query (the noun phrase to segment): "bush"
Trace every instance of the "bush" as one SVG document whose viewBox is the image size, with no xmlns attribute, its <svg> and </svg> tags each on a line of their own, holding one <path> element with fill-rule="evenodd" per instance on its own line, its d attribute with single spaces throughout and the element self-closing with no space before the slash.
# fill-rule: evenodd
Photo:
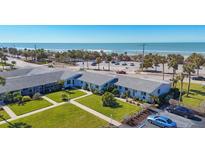
<svg viewBox="0 0 205 154">
<path fill-rule="evenodd" d="M 86 83 L 85 83 L 82 88 L 85 90 L 90 90 L 88 88 L 88 84 Z"/>
<path fill-rule="evenodd" d="M 51 64 L 47 66 L 50 68 L 54 68 L 55 67 Z"/>
<path fill-rule="evenodd" d="M 29 96 L 23 96 L 22 98 L 22 102 L 26 102 L 31 101 L 31 97 Z"/>
<path fill-rule="evenodd" d="M 116 88 L 115 88 L 110 92 L 116 96 L 119 96 L 119 90 Z"/>
<path fill-rule="evenodd" d="M 39 93 L 35 93 L 32 98 L 34 99 L 32 100 L 40 100 L 41 98 L 41 94 Z"/>
<path fill-rule="evenodd" d="M 62 98 L 63 101 L 68 101 L 68 96 L 66 94 L 62 94 L 61 98 Z"/>
<path fill-rule="evenodd" d="M 115 99 L 113 94 L 109 92 L 105 92 L 102 97 L 103 106 L 110 107 L 115 107 L 117 105 L 116 100 L 117 99 Z"/>
</svg>

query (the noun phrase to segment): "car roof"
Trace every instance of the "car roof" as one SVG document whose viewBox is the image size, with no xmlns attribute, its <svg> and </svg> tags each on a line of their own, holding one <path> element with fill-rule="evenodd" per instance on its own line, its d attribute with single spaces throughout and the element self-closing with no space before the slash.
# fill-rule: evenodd
<svg viewBox="0 0 205 154">
<path fill-rule="evenodd" d="M 169 118 L 164 116 L 155 116 L 155 118 L 156 118 L 167 121 Z"/>
<path fill-rule="evenodd" d="M 182 106 L 176 106 L 176 110 L 177 109 L 189 110 L 189 109 Z"/>
</svg>

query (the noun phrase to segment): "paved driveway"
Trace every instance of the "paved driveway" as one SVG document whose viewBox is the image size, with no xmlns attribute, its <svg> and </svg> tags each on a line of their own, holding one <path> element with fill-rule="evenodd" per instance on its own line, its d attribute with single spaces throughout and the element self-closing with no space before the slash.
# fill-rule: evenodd
<svg viewBox="0 0 205 154">
<path fill-rule="evenodd" d="M 197 116 L 196 117 L 201 119 L 201 121 L 193 120 L 182 117 L 175 114 L 170 113 L 166 111 L 161 111 L 157 113 L 159 115 L 166 116 L 168 117 L 177 123 L 177 127 L 180 128 L 205 128 L 205 118 Z M 143 124 L 142 128 L 159 128 L 159 127 L 149 123 L 146 119 L 144 122 L 144 126 Z"/>
</svg>

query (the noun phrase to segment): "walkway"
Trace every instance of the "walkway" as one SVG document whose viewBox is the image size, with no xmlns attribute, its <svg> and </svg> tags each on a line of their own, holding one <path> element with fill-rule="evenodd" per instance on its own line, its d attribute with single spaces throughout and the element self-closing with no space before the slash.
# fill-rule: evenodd
<svg viewBox="0 0 205 154">
<path fill-rule="evenodd" d="M 8 106 L 4 105 L 1 107 L 3 108 L 5 112 L 7 112 L 8 115 L 12 118 L 16 118 L 17 116 Z"/>
<path fill-rule="evenodd" d="M 54 108 L 58 106 L 59 106 L 63 105 L 69 102 L 64 102 L 62 103 L 58 103 L 55 105 L 50 106 L 37 110 L 31 112 L 18 116 L 12 118 L 7 120 L 7 121 L 11 121 L 19 119 L 25 117 L 35 114 L 40 112 L 45 111 L 49 109 Z M 5 121 L 1 121 L 0 124 L 2 124 L 7 123 Z"/>
<path fill-rule="evenodd" d="M 70 103 L 88 112 L 106 121 L 118 127 L 122 125 L 121 123 L 106 116 L 98 112 L 83 105 L 73 100 L 71 100 Z"/>
<path fill-rule="evenodd" d="M 92 93 L 85 90 L 83 91 L 87 93 L 87 94 L 71 100 L 70 99 L 70 103 L 90 113 L 110 123 L 111 124 L 116 126 L 119 127 L 122 125 L 121 123 L 117 121 L 102 114 L 92 109 L 77 102 L 74 100 L 89 96 L 90 95 L 92 95 Z"/>
<path fill-rule="evenodd" d="M 5 111 L 9 114 L 11 118 L 6 121 L 11 121 L 26 117 L 40 112 L 48 110 L 48 109 L 55 108 L 55 107 L 63 105 L 67 103 L 70 103 L 90 113 L 110 123 L 110 124 L 114 125 L 118 127 L 119 127 L 123 125 L 119 122 L 100 113 L 81 104 L 75 101 L 77 99 L 78 99 L 89 96 L 90 95 L 92 95 L 92 93 L 88 91 L 84 90 L 80 90 L 82 91 L 87 93 L 87 94 L 70 100 L 70 102 L 68 102 L 58 103 L 52 100 L 45 96 L 41 97 L 54 105 L 50 106 L 34 111 L 18 116 L 8 107 L 6 106 L 2 106 Z M 5 121 L 1 121 L 0 124 L 0 125 L 6 123 Z"/>
<path fill-rule="evenodd" d="M 42 96 L 42 98 L 46 100 L 54 105 L 60 104 L 56 102 L 46 96 Z"/>
</svg>

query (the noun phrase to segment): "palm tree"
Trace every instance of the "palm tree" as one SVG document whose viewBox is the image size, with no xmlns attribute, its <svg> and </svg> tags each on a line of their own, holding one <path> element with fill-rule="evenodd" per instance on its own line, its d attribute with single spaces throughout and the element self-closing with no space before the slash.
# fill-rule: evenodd
<svg viewBox="0 0 205 154">
<path fill-rule="evenodd" d="M 1 59 L 2 61 L 2 65 L 4 71 L 4 67 L 6 64 L 6 62 L 8 59 L 6 55 L 3 55 Z"/>
<path fill-rule="evenodd" d="M 97 57 L 96 60 L 97 65 L 98 63 L 98 70 L 100 70 L 100 63 L 102 62 L 101 57 Z"/>
<path fill-rule="evenodd" d="M 180 81 L 180 92 L 179 101 L 182 101 L 183 85 L 183 82 L 186 75 L 183 73 L 179 73 L 181 74 L 178 74 L 176 78 Z"/>
<path fill-rule="evenodd" d="M 199 76 L 199 71 L 200 67 L 204 65 L 205 63 L 205 59 L 203 55 L 195 53 L 192 53 L 187 59 L 187 61 L 194 63 L 196 67 L 197 71 L 197 76 Z"/>
<path fill-rule="evenodd" d="M 152 103 L 157 104 L 159 103 L 159 97 L 151 94 L 150 97 L 150 98 L 152 101 Z"/>
<path fill-rule="evenodd" d="M 191 73 L 195 73 L 195 67 L 196 67 L 193 63 L 187 62 L 183 65 L 183 72 L 187 73 L 189 81 L 188 83 L 188 87 L 187 96 L 189 95 L 190 89 L 191 77 Z"/>
<path fill-rule="evenodd" d="M 107 55 L 106 60 L 108 63 L 108 69 L 110 72 L 110 63 L 112 60 L 112 56 L 111 55 Z"/>
<path fill-rule="evenodd" d="M 158 67 L 160 63 L 160 58 L 161 58 L 158 54 L 154 54 L 156 55 L 153 55 L 153 63 L 155 67 L 155 71 L 157 71 L 157 67 Z"/>
<path fill-rule="evenodd" d="M 6 79 L 0 76 L 0 86 L 4 86 L 6 83 Z"/>
<path fill-rule="evenodd" d="M 162 68 L 163 78 L 164 81 L 164 72 L 165 74 L 164 70 L 164 66 L 166 62 L 167 64 L 167 58 L 164 56 L 160 56 L 160 63 L 162 64 Z"/>
<path fill-rule="evenodd" d="M 11 61 L 12 65 L 11 65 L 12 67 L 13 69 L 16 64 L 16 61 Z"/>
<path fill-rule="evenodd" d="M 173 70 L 172 82 L 173 80 L 174 82 L 176 71 L 178 69 L 178 65 L 177 58 L 174 56 L 169 59 L 168 60 L 168 68 L 172 68 Z M 174 87 L 174 83 L 173 81 L 173 85 Z"/>
</svg>

